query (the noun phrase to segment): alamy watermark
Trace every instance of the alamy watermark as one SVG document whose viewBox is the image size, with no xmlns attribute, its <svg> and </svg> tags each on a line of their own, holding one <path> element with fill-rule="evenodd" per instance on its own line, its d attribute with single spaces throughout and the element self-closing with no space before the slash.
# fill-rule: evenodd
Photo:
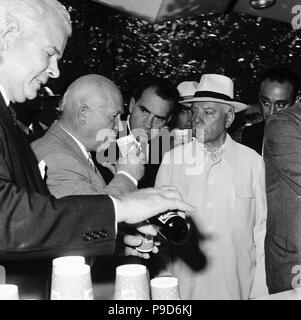
<svg viewBox="0 0 301 320">
<path fill-rule="evenodd" d="M 292 279 L 291 284 L 292 288 L 301 288 L 301 265 L 294 265 L 291 272 L 292 274 L 296 274 Z"/>
<path fill-rule="evenodd" d="M 192 141 L 192 129 L 181 130 L 177 129 L 170 131 L 165 127 L 160 130 L 156 129 L 151 130 L 149 135 L 144 130 L 140 129 L 132 130 L 130 135 L 125 121 L 120 127 L 122 128 L 118 135 L 117 141 L 115 131 L 108 129 L 103 129 L 99 130 L 96 136 L 96 140 L 100 143 L 97 152 L 97 160 L 100 164 L 107 163 L 116 164 L 120 157 L 126 157 L 127 153 L 138 150 L 146 155 L 149 164 L 160 164 L 164 154 L 168 153 L 168 157 L 164 157 L 164 164 L 184 165 L 187 175 L 197 175 L 203 173 L 204 161 L 204 152 L 200 152 L 201 148 L 198 144 L 199 142 L 202 146 L 204 142 L 204 130 L 200 129 L 196 130 L 194 136 L 198 143 L 192 143 L 189 148 L 185 148 L 184 145 Z M 182 148 L 177 148 L 176 152 L 167 153 L 179 145 L 183 146 Z M 123 142 L 118 144 L 119 140 Z"/>
<path fill-rule="evenodd" d="M 300 5 L 296 5 L 292 7 L 292 9 L 291 13 L 295 15 L 294 16 L 292 19 L 291 24 L 293 29 L 296 30 L 297 30 L 301 28 L 301 3 Z"/>
</svg>

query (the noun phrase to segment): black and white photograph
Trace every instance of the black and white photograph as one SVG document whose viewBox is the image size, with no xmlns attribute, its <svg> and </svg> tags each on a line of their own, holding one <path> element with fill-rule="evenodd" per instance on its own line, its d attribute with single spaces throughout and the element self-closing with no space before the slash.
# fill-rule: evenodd
<svg viewBox="0 0 301 320">
<path fill-rule="evenodd" d="M 0 300 L 101 300 L 103 319 L 158 317 L 189 318 L 199 313 L 195 300 L 220 301 L 301 300 L 301 1 L 294 0 L 0 0 Z"/>
</svg>

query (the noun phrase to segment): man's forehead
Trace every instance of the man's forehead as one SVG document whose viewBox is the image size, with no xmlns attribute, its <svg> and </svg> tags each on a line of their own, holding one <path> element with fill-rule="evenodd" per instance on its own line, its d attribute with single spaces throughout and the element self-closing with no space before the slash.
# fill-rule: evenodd
<svg viewBox="0 0 301 320">
<path fill-rule="evenodd" d="M 159 96 L 154 92 L 155 93 L 149 93 L 143 94 L 139 100 L 136 103 L 137 106 L 144 108 L 151 113 L 158 116 L 165 117 L 169 115 L 172 109 L 173 105 L 172 101 L 166 100 L 162 98 Z"/>
<path fill-rule="evenodd" d="M 260 93 L 265 96 L 270 97 L 268 96 L 284 97 L 288 96 L 289 97 L 293 92 L 293 87 L 290 82 L 285 82 L 281 83 L 277 81 L 273 81 L 266 79 L 268 80 L 263 81 L 260 88 Z"/>
</svg>

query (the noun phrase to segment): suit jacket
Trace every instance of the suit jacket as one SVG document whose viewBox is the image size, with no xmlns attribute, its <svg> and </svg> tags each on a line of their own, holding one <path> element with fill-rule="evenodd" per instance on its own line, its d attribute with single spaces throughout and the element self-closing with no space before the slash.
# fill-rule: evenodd
<svg viewBox="0 0 301 320">
<path fill-rule="evenodd" d="M 263 142 L 264 133 L 265 121 L 261 121 L 253 124 L 250 126 L 245 127 L 242 132 L 242 138 L 241 143 L 251 148 L 261 155 L 262 154 Z"/>
<path fill-rule="evenodd" d="M 12 117 L 1 95 L 0 96 L 0 213 L 1 217 L 0 232 L 0 263 L 6 267 L 7 277 L 7 282 L 19 285 L 20 295 L 39 294 L 39 297 L 45 297 L 46 281 L 49 276 L 51 264 L 50 259 L 61 255 L 76 254 L 87 256 L 93 256 L 103 254 L 110 254 L 114 252 L 116 234 L 115 227 L 115 215 L 113 202 L 108 195 L 91 196 L 71 196 L 58 200 L 51 196 L 46 185 L 42 179 L 39 171 L 37 161 L 25 137 L 16 127 L 13 122 Z"/>
<path fill-rule="evenodd" d="M 116 174 L 109 184 L 107 185 L 100 172 L 92 167 L 74 139 L 57 123 L 52 124 L 43 137 L 33 142 L 31 145 L 39 162 L 43 160 L 46 164 L 47 168 L 46 182 L 50 191 L 56 198 L 60 198 L 69 195 L 98 194 L 103 193 L 107 193 L 113 196 L 118 197 L 126 193 L 137 190 L 135 184 L 126 176 L 122 174 Z"/>
<path fill-rule="evenodd" d="M 156 138 L 154 138 L 154 139 L 148 142 L 148 161 L 145 165 L 145 171 L 143 176 L 138 183 L 138 187 L 139 189 L 144 188 L 154 187 L 155 183 L 156 176 L 160 166 L 160 164 L 162 160 L 162 153 L 160 140 Z"/>
<path fill-rule="evenodd" d="M 264 158 L 266 166 L 266 181 L 268 208 L 267 219 L 267 233 L 265 242 L 267 282 L 270 294 L 291 289 L 293 287 L 297 286 L 300 278 L 301 258 L 301 146 L 301 104 L 296 104 L 291 107 L 276 113 L 270 117 L 266 125 L 265 131 L 264 150 Z"/>
</svg>

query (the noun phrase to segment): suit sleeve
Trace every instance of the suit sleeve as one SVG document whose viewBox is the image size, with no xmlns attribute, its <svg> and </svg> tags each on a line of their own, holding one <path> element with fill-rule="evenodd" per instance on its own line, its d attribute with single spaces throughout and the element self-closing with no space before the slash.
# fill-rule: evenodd
<svg viewBox="0 0 301 320">
<path fill-rule="evenodd" d="M 289 120 L 277 116 L 271 119 L 267 124 L 265 129 L 264 152 L 265 161 L 272 164 L 275 168 L 282 172 L 282 176 L 290 186 L 296 194 L 301 195 L 301 173 L 300 166 L 295 164 L 301 160 L 301 147 L 300 149 L 301 141 L 300 129 L 296 124 Z"/>
<path fill-rule="evenodd" d="M 45 161 L 47 170 L 45 179 L 51 194 L 58 198 L 70 195 L 93 195 L 105 193 L 115 197 L 119 197 L 127 193 L 132 192 L 137 190 L 135 184 L 128 178 L 124 175 L 116 175 L 107 186 L 103 178 L 99 177 L 93 182 L 91 180 L 87 168 L 74 157 L 67 153 L 50 152 L 42 158 Z M 40 158 L 38 153 L 36 157 Z"/>
<path fill-rule="evenodd" d="M 250 298 L 254 298 L 264 296 L 268 294 L 268 289 L 266 283 L 265 260 L 264 243 L 266 232 L 267 205 L 265 187 L 265 174 L 264 163 L 261 158 L 260 163 L 259 170 L 257 170 L 256 175 L 258 177 L 255 194 L 256 198 L 256 207 L 255 222 L 253 232 L 254 241 L 255 249 L 255 256 L 256 264 L 253 284 L 251 289 Z"/>
<path fill-rule="evenodd" d="M 0 140 L 0 213 L 1 217 L 0 230 L 0 261 L 33 258 L 48 258 L 68 254 L 78 254 L 86 256 L 113 254 L 115 247 L 116 232 L 115 227 L 115 213 L 113 203 L 110 197 L 106 195 L 91 196 L 70 196 L 58 200 L 51 196 L 30 192 L 24 188 L 19 188 L 12 182 L 10 170 L 5 159 L 5 149 Z"/>
</svg>

